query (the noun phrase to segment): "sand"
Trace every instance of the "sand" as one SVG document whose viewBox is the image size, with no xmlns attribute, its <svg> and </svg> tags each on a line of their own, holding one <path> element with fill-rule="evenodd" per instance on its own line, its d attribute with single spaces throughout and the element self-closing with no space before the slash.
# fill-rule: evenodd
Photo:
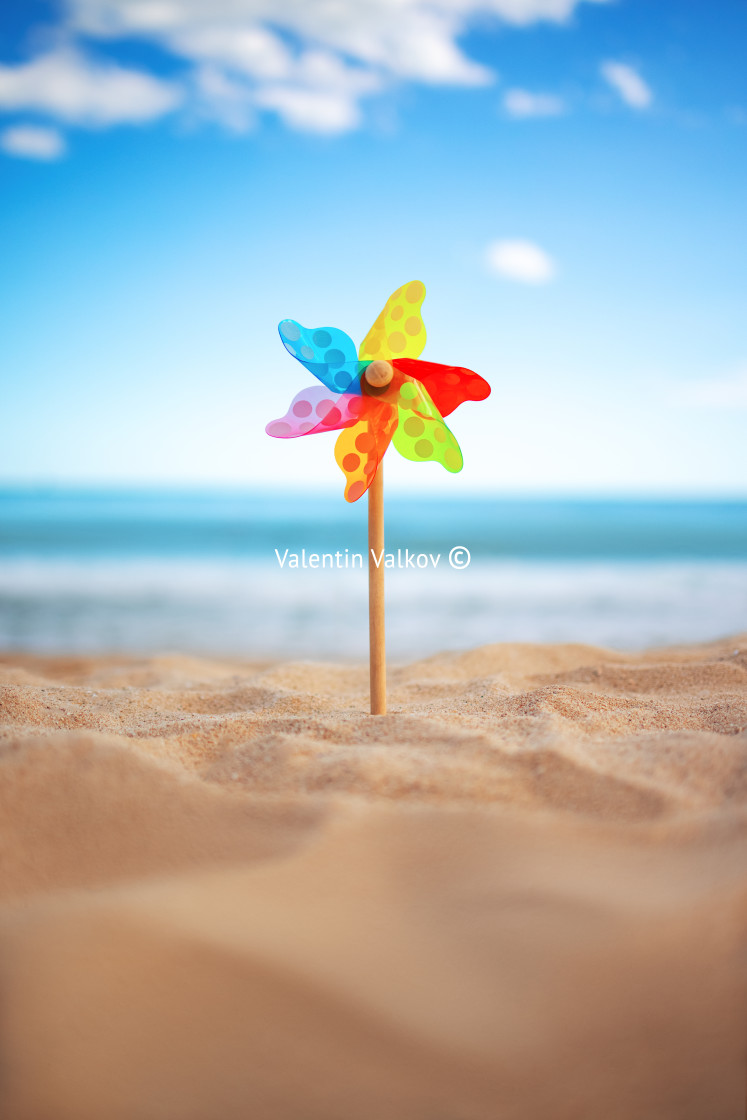
<svg viewBox="0 0 747 1120">
<path fill-rule="evenodd" d="M 391 668 L 388 716 L 366 717 L 367 672 L 362 666 L 161 657 L 46 658 L 8 654 L 0 659 L 0 1115 L 7 1120 L 540 1120 L 743 1120 L 747 1045 L 747 635 L 710 645 L 625 654 L 583 646 L 497 645 Z"/>
</svg>

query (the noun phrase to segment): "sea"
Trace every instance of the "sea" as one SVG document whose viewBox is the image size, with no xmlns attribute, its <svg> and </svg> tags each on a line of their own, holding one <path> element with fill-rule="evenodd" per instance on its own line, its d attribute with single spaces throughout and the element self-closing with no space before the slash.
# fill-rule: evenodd
<svg viewBox="0 0 747 1120">
<path fill-rule="evenodd" d="M 338 497 L 276 491 L 7 488 L 0 490 L 0 649 L 44 653 L 192 653 L 264 658 L 362 660 L 368 652 L 366 501 L 350 506 Z M 391 494 L 386 507 L 387 649 L 394 661 L 499 642 L 579 642 L 626 650 L 717 639 L 747 631 L 747 500 L 663 500 L 470 496 L 447 500 Z"/>
</svg>

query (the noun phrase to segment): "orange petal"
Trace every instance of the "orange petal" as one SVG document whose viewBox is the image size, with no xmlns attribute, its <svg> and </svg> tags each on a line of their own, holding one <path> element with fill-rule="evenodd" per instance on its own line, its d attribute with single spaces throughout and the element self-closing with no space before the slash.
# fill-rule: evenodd
<svg viewBox="0 0 747 1120">
<path fill-rule="evenodd" d="M 391 439 L 397 423 L 397 410 L 385 401 L 376 401 L 376 407 L 353 427 L 345 428 L 337 439 L 335 447 L 335 459 L 346 477 L 345 498 L 348 502 L 355 502 L 364 494 L 370 485 Z"/>
</svg>

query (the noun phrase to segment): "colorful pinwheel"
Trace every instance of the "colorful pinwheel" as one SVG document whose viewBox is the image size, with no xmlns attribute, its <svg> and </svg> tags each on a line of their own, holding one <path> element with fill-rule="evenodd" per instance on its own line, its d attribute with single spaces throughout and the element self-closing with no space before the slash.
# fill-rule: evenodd
<svg viewBox="0 0 747 1120">
<path fill-rule="evenodd" d="M 398 288 L 391 296 L 357 352 L 350 337 L 335 327 L 308 329 L 293 320 L 283 320 L 278 327 L 285 348 L 321 382 L 298 393 L 285 416 L 266 425 L 268 435 L 287 439 L 319 432 L 341 430 L 335 446 L 335 457 L 346 478 L 345 499 L 353 503 L 369 490 L 368 517 L 369 568 L 369 629 L 371 714 L 386 713 L 386 675 L 384 633 L 384 568 L 383 471 L 379 467 L 390 440 L 404 457 L 415 461 L 438 461 L 451 473 L 460 471 L 464 462 L 458 443 L 442 418 L 466 400 L 483 400 L 491 393 L 487 381 L 469 369 L 418 361 L 427 337 L 420 313 L 426 289 L 419 280 Z"/>
<path fill-rule="evenodd" d="M 298 393 L 285 416 L 266 425 L 267 434 L 279 438 L 292 438 L 320 432 L 342 430 L 335 445 L 335 457 L 346 478 L 345 499 L 355 503 L 372 484 L 390 440 L 403 457 L 417 462 L 438 461 L 451 473 L 462 470 L 462 453 L 444 418 L 466 400 L 483 401 L 491 391 L 484 379 L 469 369 L 418 360 L 427 339 L 420 311 L 426 293 L 423 283 L 415 280 L 395 290 L 357 352 L 349 336 L 337 328 L 308 329 L 289 319 L 278 324 L 284 347 L 321 382 Z"/>
</svg>

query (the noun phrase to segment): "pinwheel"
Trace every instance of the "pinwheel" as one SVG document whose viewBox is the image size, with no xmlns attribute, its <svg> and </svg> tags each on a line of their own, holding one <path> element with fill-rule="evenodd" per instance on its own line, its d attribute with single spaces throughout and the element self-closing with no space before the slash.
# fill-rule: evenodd
<svg viewBox="0 0 747 1120">
<path fill-rule="evenodd" d="M 273 437 L 287 439 L 323 432 L 340 431 L 335 447 L 335 458 L 345 476 L 345 500 L 353 503 L 369 490 L 369 599 L 371 694 L 371 714 L 383 714 L 386 709 L 385 691 L 383 567 L 380 560 L 384 548 L 383 517 L 383 456 L 391 442 L 404 458 L 419 462 L 436 461 L 452 473 L 462 470 L 463 458 L 459 445 L 444 420 L 461 402 L 483 400 L 491 393 L 487 381 L 469 369 L 418 360 L 427 339 L 421 311 L 426 289 L 421 281 L 412 281 L 394 291 L 357 351 L 349 335 L 333 327 L 307 328 L 288 318 L 278 325 L 283 346 L 321 382 L 297 393 L 285 415 L 267 425 L 266 432 Z"/>
</svg>

